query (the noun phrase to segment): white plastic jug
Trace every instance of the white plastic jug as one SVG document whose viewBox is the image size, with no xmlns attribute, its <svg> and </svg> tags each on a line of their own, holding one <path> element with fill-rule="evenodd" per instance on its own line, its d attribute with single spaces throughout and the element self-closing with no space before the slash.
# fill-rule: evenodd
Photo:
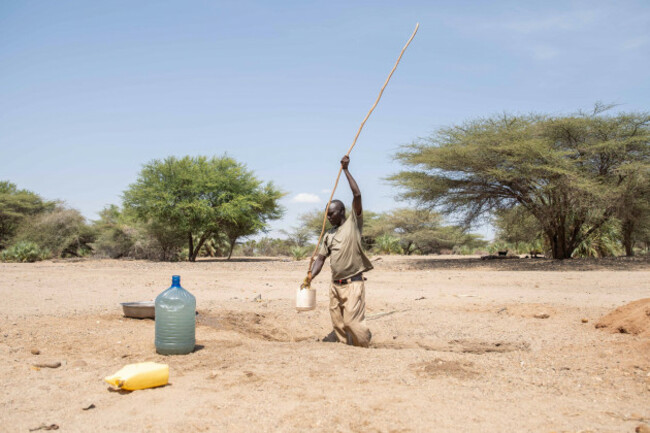
<svg viewBox="0 0 650 433">
<path fill-rule="evenodd" d="M 298 288 L 296 294 L 296 309 L 299 311 L 306 311 L 315 309 L 316 305 L 316 290 L 311 288 Z"/>
</svg>

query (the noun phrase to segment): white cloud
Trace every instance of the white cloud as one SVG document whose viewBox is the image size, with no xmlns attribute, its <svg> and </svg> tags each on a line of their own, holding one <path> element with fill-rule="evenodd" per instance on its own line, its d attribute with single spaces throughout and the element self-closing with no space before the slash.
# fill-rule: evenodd
<svg viewBox="0 0 650 433">
<path fill-rule="evenodd" d="M 318 203 L 322 200 L 317 195 L 309 193 L 299 193 L 291 199 L 291 202 L 300 203 Z"/>
</svg>

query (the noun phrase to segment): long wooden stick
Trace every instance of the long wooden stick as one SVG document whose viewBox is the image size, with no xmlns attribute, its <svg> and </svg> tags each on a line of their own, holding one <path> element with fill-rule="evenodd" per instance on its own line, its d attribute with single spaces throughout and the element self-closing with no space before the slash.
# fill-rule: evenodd
<svg viewBox="0 0 650 433">
<path fill-rule="evenodd" d="M 387 85 L 398 65 L 405 51 L 417 33 L 419 26 L 417 22 L 415 28 L 411 36 L 401 51 L 394 66 L 391 71 L 381 89 L 375 102 L 362 122 L 346 155 L 348 157 L 356 143 L 357 140 L 366 122 L 378 104 Z M 311 269 L 325 230 L 327 219 L 327 215 L 330 205 L 339 182 L 342 171 L 342 167 L 340 167 L 333 190 L 332 191 L 328 202 L 323 220 L 322 229 L 314 251 L 310 259 L 308 270 L 308 276 L 311 277 Z"/>
</svg>

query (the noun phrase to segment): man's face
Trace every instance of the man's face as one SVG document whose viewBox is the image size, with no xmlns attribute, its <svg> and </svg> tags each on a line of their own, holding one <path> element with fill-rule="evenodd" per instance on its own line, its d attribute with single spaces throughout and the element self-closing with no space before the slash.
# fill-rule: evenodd
<svg viewBox="0 0 650 433">
<path fill-rule="evenodd" d="M 340 226 L 345 219 L 345 209 L 337 202 L 333 202 L 330 206 L 327 213 L 327 218 L 334 228 Z"/>
</svg>

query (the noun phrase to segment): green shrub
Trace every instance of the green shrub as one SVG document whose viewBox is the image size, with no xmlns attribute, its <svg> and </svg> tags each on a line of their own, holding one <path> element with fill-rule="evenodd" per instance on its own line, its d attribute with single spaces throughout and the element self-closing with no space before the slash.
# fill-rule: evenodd
<svg viewBox="0 0 650 433">
<path fill-rule="evenodd" d="M 7 262 L 18 262 L 22 263 L 29 262 L 35 262 L 49 258 L 51 255 L 50 251 L 46 249 L 41 249 L 36 243 L 24 241 L 17 243 L 0 253 L 0 261 Z"/>
<path fill-rule="evenodd" d="M 98 231 L 98 235 L 96 240 L 93 244 L 95 255 L 99 257 L 118 258 L 127 257 L 134 245 L 134 235 L 135 230 L 127 226 L 115 226 L 113 227 L 103 227 L 101 231 Z"/>
<path fill-rule="evenodd" d="M 255 251 L 256 243 L 254 240 L 249 240 L 241 244 L 238 244 L 235 246 L 233 254 L 236 255 L 248 257 L 251 257 L 255 255 Z"/>
<path fill-rule="evenodd" d="M 400 244 L 400 239 L 396 237 L 385 234 L 384 235 L 378 236 L 375 240 L 375 249 L 378 253 L 383 254 L 402 254 L 403 250 Z"/>
<path fill-rule="evenodd" d="M 249 240 L 236 246 L 234 250 L 234 255 L 253 256 L 276 257 L 283 256 L 293 256 L 291 249 L 295 247 L 290 240 L 282 239 L 272 238 L 264 237 L 257 240 Z"/>
<path fill-rule="evenodd" d="M 452 254 L 457 255 L 471 255 L 475 254 L 474 250 L 476 249 L 471 246 L 467 245 L 455 245 L 452 250 Z"/>
<path fill-rule="evenodd" d="M 308 248 L 306 247 L 295 246 L 290 249 L 291 256 L 292 256 L 294 260 L 298 261 L 304 259 L 309 253 Z"/>
</svg>

